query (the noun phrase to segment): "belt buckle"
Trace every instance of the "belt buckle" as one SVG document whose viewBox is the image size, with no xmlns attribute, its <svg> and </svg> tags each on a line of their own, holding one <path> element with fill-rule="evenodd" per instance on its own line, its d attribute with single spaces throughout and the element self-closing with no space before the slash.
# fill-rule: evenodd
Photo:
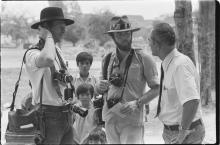
<svg viewBox="0 0 220 145">
<path fill-rule="evenodd" d="M 69 110 L 64 110 L 61 112 L 65 112 L 63 113 L 68 112 L 69 112 Z"/>
</svg>

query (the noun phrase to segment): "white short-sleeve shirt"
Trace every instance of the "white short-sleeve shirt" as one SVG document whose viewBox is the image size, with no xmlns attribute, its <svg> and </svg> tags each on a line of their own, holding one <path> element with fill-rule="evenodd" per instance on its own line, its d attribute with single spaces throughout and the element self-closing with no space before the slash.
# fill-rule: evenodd
<svg viewBox="0 0 220 145">
<path fill-rule="evenodd" d="M 33 95 L 32 104 L 38 104 L 40 101 L 40 87 L 41 83 L 40 82 L 43 75 L 43 90 L 42 103 L 46 105 L 60 106 L 64 105 L 65 101 L 64 102 L 63 96 L 62 97 L 58 96 L 58 95 L 54 87 L 53 86 L 52 81 L 51 72 L 49 67 L 44 67 L 40 68 L 36 66 L 36 61 L 38 58 L 40 54 L 40 51 L 36 49 L 32 49 L 34 50 L 29 50 L 26 55 L 26 61 L 25 66 L 27 74 L 32 85 L 32 91 Z M 56 70 L 59 70 L 61 68 L 58 60 L 59 60 L 57 56 L 56 55 L 56 60 L 55 58 L 54 63 Z M 63 95 L 64 90 L 65 86 L 61 85 L 59 85 L 62 94 Z M 60 50 L 57 45 L 57 48 L 60 54 Z"/>
<path fill-rule="evenodd" d="M 200 100 L 200 86 L 199 75 L 195 67 L 195 66 L 188 56 L 185 55 L 181 53 L 176 49 L 174 49 L 168 54 L 162 63 L 162 65 L 164 72 L 164 77 L 162 89 L 161 104 L 161 111 L 159 115 L 159 119 L 165 124 L 167 125 L 171 125 L 180 124 L 182 118 L 183 104 L 187 102 L 188 101 L 195 99 L 199 99 Z M 201 118 L 201 101 L 200 103 L 194 119 L 192 120 L 194 121 L 200 118 Z"/>
</svg>

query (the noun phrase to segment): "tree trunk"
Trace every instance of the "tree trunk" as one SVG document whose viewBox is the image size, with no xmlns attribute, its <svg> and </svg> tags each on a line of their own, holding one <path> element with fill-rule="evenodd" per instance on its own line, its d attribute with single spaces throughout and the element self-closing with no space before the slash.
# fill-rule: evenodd
<svg viewBox="0 0 220 145">
<path fill-rule="evenodd" d="M 200 85 L 201 95 L 202 101 L 202 105 L 208 105 L 208 104 L 211 100 L 211 93 L 212 75 L 214 71 L 215 65 L 212 64 L 213 51 L 215 46 L 215 22 L 214 18 L 215 14 L 215 2 L 213 1 L 199 1 L 199 13 L 198 32 L 199 32 L 198 37 L 198 48 L 200 56 L 201 70 L 200 74 L 201 78 Z"/>
<path fill-rule="evenodd" d="M 192 8 L 191 1 L 185 0 L 176 0 L 175 3 L 175 7 L 174 18 L 176 27 L 177 37 L 177 41 L 176 46 L 178 50 L 189 57 L 193 62 L 196 66 L 195 56 L 194 54 L 193 43 L 193 35 L 192 30 L 193 26 L 192 19 Z"/>
</svg>

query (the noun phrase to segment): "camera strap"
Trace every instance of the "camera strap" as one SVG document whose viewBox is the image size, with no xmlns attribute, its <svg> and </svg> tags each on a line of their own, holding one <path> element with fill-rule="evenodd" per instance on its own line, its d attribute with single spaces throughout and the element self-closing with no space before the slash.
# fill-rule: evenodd
<svg viewBox="0 0 220 145">
<path fill-rule="evenodd" d="M 124 92 L 125 86 L 127 81 L 128 71 L 131 64 L 133 55 L 134 53 L 134 49 L 131 49 L 131 50 L 128 57 L 127 58 L 125 66 L 124 75 L 123 86 L 121 95 L 119 99 L 121 102 Z"/>
<path fill-rule="evenodd" d="M 40 49 L 36 44 L 36 46 L 25 51 L 24 56 L 23 54 L 22 62 L 20 70 L 18 79 L 15 85 L 15 89 L 14 89 L 12 102 L 9 108 L 10 108 L 10 111 L 13 111 L 14 109 L 15 104 L 15 100 L 17 92 L 19 85 L 20 80 L 23 68 L 23 64 L 27 61 L 25 61 L 25 57 L 28 51 L 31 50 L 35 49 L 40 50 Z M 43 76 L 42 79 L 42 84 L 40 85 L 43 85 Z M 42 99 L 42 96 L 41 97 Z"/>
<path fill-rule="evenodd" d="M 66 64 L 65 64 L 63 59 L 57 49 L 56 47 L 56 53 L 57 55 L 62 69 L 67 70 Z"/>
</svg>

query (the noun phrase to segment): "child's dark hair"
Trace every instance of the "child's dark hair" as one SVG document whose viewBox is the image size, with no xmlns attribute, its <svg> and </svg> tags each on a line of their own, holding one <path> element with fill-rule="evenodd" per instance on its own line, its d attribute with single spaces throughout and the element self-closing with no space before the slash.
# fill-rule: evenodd
<svg viewBox="0 0 220 145">
<path fill-rule="evenodd" d="M 82 94 L 86 94 L 84 93 L 90 92 L 91 96 L 92 99 L 94 92 L 94 87 L 90 84 L 86 83 L 82 83 L 84 84 L 79 85 L 76 90 L 76 94 L 78 99 L 79 99 L 79 95 Z"/>
<path fill-rule="evenodd" d="M 99 140 L 101 144 L 106 144 L 107 142 L 106 136 L 105 132 L 102 127 L 99 126 L 95 128 L 84 141 L 83 144 L 89 144 L 89 141 L 93 141 L 91 140 L 98 142 Z"/>
<path fill-rule="evenodd" d="M 91 65 L 93 61 L 93 56 L 87 52 L 81 52 L 77 55 L 76 60 L 76 62 L 78 66 L 79 62 L 82 62 L 88 60 L 90 63 Z"/>
</svg>

